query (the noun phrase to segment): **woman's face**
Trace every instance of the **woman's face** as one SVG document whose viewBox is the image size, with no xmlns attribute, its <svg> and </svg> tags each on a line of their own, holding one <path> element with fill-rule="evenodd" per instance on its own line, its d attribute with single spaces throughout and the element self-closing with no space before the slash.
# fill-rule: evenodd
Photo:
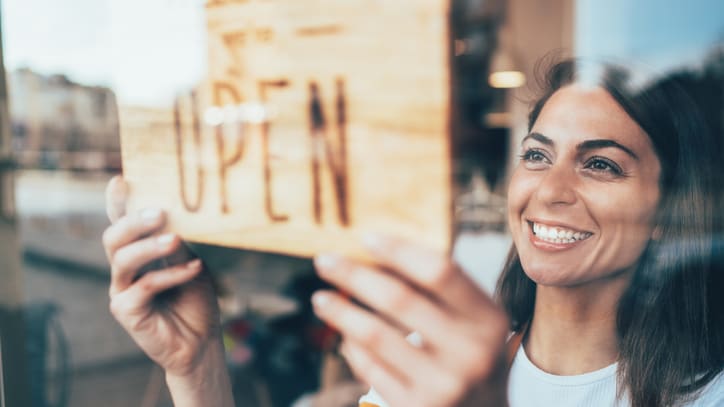
<svg viewBox="0 0 724 407">
<path fill-rule="evenodd" d="M 635 265 L 652 234 L 654 216 L 660 196 L 659 184 L 660 162 L 647 135 L 603 88 L 585 88 L 570 84 L 552 95 L 543 108 L 529 135 L 524 138 L 521 147 L 521 159 L 513 174 L 508 191 L 509 225 L 523 268 L 528 276 L 539 285 L 574 286 L 616 276 Z"/>
</svg>

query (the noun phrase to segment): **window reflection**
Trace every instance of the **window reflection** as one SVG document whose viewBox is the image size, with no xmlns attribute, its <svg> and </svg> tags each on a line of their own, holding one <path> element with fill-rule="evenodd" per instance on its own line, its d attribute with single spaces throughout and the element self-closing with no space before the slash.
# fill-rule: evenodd
<svg viewBox="0 0 724 407">
<path fill-rule="evenodd" d="M 204 86 L 209 67 L 206 13 L 227 6 L 251 6 L 253 1 L 81 1 L 60 3 L 49 0 L 4 0 L 2 6 L 5 77 L 9 104 L 0 117 L 7 130 L 0 144 L 0 205 L 3 217 L 14 217 L 15 223 L 0 226 L 0 241 L 7 241 L 0 253 L 9 266 L 0 275 L 5 286 L 0 304 L 4 382 L 21 384 L 4 390 L 6 397 L 21 397 L 11 393 L 30 388 L 32 406 L 171 405 L 161 372 L 146 358 L 108 312 L 109 267 L 100 239 L 107 224 L 104 190 L 109 178 L 122 170 L 120 129 L 124 125 L 147 131 L 150 144 L 156 130 L 173 121 L 172 109 L 175 96 Z M 455 223 L 454 255 L 478 284 L 491 291 L 511 240 L 505 225 L 505 191 L 519 141 L 526 132 L 526 118 L 536 76 L 536 63 L 547 56 L 566 55 L 591 60 L 633 60 L 643 83 L 651 73 L 675 75 L 685 84 L 716 134 L 724 135 L 724 6 L 717 0 L 706 0 L 694 5 L 671 1 L 613 1 L 565 0 L 549 2 L 455 0 L 450 7 L 452 89 L 456 138 L 452 143 Z M 334 332 L 314 317 L 308 302 L 312 291 L 323 286 L 308 259 L 201 245 L 194 246 L 214 274 L 220 293 L 228 367 L 232 374 L 238 405 L 282 406 L 337 405 L 354 405 L 366 387 L 355 380 L 337 352 Z M 516 80 L 512 86 L 497 86 L 488 79 L 503 58 Z M 355 91 L 345 81 L 345 120 L 351 120 Z M 252 40 L 238 35 L 227 43 L 232 61 L 240 57 L 234 52 Z M 274 41 L 280 34 L 264 27 L 255 35 L 265 42 Z M 304 31 L 304 36 L 335 35 L 344 28 L 333 24 L 334 30 Z M 257 66 L 240 62 L 227 76 L 236 77 Z M 24 377 L 14 376 L 9 360 L 24 362 Z M 279 24 L 292 32 L 289 21 L 279 17 Z M 393 43 L 395 27 L 386 27 Z M 11 316 L 20 307 L 22 319 Z"/>
</svg>

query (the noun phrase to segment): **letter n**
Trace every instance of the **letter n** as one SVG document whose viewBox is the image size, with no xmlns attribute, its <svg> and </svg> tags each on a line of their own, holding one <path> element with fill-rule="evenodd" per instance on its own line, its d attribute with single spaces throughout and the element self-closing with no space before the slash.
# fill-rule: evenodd
<svg viewBox="0 0 724 407">
<path fill-rule="evenodd" d="M 322 206 L 321 181 L 320 171 L 321 162 L 325 155 L 329 166 L 337 208 L 338 221 L 344 226 L 349 226 L 348 199 L 348 189 L 346 131 L 346 101 L 344 79 L 338 78 L 336 82 L 336 119 L 335 123 L 337 139 L 331 140 L 327 139 L 328 126 L 326 121 L 318 84 L 313 81 L 309 83 L 309 125 L 311 141 L 311 167 L 313 207 L 313 213 L 316 224 L 322 224 Z M 336 141 L 336 146 L 332 145 Z"/>
</svg>

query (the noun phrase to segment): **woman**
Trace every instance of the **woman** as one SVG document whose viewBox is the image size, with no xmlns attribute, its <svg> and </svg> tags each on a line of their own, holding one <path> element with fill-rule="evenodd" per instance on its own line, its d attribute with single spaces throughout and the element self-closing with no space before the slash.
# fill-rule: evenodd
<svg viewBox="0 0 724 407">
<path fill-rule="evenodd" d="M 631 88 L 622 71 L 607 70 L 599 82 L 579 82 L 573 62 L 557 64 L 548 75 L 547 89 L 530 114 L 529 133 L 521 144 L 521 158 L 509 185 L 509 224 L 514 244 L 498 288 L 499 305 L 487 296 L 446 256 L 391 238 L 369 236 L 365 241 L 378 263 L 372 266 L 334 255 L 319 255 L 315 260 L 320 276 L 364 304 L 364 308 L 330 290 L 315 294 L 313 301 L 318 316 L 342 332 L 342 351 L 356 374 L 376 390 L 362 398 L 362 405 L 429 406 L 571 405 L 700 406 L 724 404 L 724 330 L 722 301 L 716 290 L 722 288 L 721 266 L 714 260 L 715 202 L 719 191 L 714 180 L 718 145 L 684 91 L 671 78 L 637 89 Z M 118 219 L 103 238 L 112 267 L 111 311 L 146 352 L 164 368 L 176 405 L 232 405 L 218 332 L 217 314 L 210 288 L 196 260 L 136 277 L 144 264 L 182 250 L 177 236 L 145 237 L 162 227 L 164 215 L 156 210 L 122 216 L 123 183 L 118 179 L 109 184 L 110 202 L 116 197 L 121 205 L 109 205 L 111 218 Z M 416 338 L 405 338 L 409 332 L 417 332 Z"/>
</svg>

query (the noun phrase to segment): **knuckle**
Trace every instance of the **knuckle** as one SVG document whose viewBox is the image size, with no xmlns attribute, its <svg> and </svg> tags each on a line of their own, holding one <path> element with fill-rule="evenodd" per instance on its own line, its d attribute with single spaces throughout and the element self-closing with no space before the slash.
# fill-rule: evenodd
<svg viewBox="0 0 724 407">
<path fill-rule="evenodd" d="M 109 259 L 110 268 L 111 286 L 109 292 L 114 292 L 113 287 L 113 286 L 117 281 L 117 279 L 122 272 L 119 268 L 115 258 L 117 256 L 114 252 Z"/>
<path fill-rule="evenodd" d="M 122 315 L 124 315 L 124 308 L 123 303 L 116 298 L 111 298 L 110 302 L 109 303 L 109 309 L 111 314 L 118 320 L 120 320 Z"/>
<path fill-rule="evenodd" d="M 147 318 L 131 317 L 123 321 L 123 324 L 129 332 L 140 332 L 146 330 L 149 326 L 150 322 Z"/>
<path fill-rule="evenodd" d="M 444 286 L 458 273 L 458 269 L 456 265 L 450 261 L 444 260 L 440 260 L 437 265 L 433 267 L 431 271 L 427 276 L 425 283 L 431 287 L 439 287 Z"/>
<path fill-rule="evenodd" d="M 131 269 L 139 268 L 157 257 L 153 243 L 141 241 L 124 246 L 117 250 L 113 256 L 111 264 L 117 267 L 125 272 Z"/>
<path fill-rule="evenodd" d="M 412 289 L 403 284 L 390 284 L 380 297 L 383 304 L 382 305 L 388 310 L 403 314 L 408 311 L 414 302 L 414 297 Z"/>
<path fill-rule="evenodd" d="M 105 248 L 110 248 L 113 244 L 113 226 L 110 226 L 104 230 L 102 234 L 102 242 Z"/>
<path fill-rule="evenodd" d="M 139 280 L 137 281 L 138 289 L 144 292 L 149 292 L 153 291 L 156 285 L 156 280 L 155 276 L 151 273 L 149 273 Z"/>
<path fill-rule="evenodd" d="M 127 232 L 130 228 L 131 224 L 131 220 L 129 216 L 124 216 L 119 218 L 113 226 L 115 228 L 119 231 L 119 235 L 121 233 L 127 233 Z"/>
<path fill-rule="evenodd" d="M 359 342 L 366 347 L 372 348 L 376 348 L 380 346 L 384 341 L 384 336 L 383 331 L 379 325 L 374 323 L 366 323 L 360 325 L 359 332 Z"/>
<path fill-rule="evenodd" d="M 134 256 L 132 250 L 127 246 L 119 248 L 115 253 L 112 254 L 110 261 L 113 267 L 117 273 L 123 270 L 132 262 Z"/>
</svg>

